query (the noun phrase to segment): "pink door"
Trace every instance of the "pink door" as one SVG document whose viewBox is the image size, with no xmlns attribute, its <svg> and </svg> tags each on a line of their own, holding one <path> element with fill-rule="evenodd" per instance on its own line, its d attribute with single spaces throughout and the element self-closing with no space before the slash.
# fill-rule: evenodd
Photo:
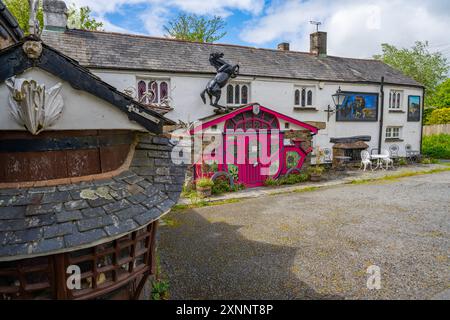
<svg viewBox="0 0 450 320">
<path fill-rule="evenodd" d="M 279 123 L 276 117 L 270 113 L 262 112 L 256 114 L 251 111 L 246 111 L 227 121 L 225 127 L 228 130 L 233 130 L 238 133 L 233 137 L 229 136 L 225 139 L 229 138 L 234 139 L 234 157 L 231 157 L 232 151 L 227 149 L 226 143 L 226 152 L 228 159 L 235 159 L 228 162 L 228 170 L 238 182 L 243 183 L 248 187 L 262 186 L 268 175 L 270 163 L 267 159 L 270 155 L 271 151 L 270 134 L 264 135 L 260 135 L 260 130 L 263 129 L 267 132 L 273 129 L 279 129 Z M 260 159 L 260 150 L 267 153 L 266 159 Z M 267 143 L 263 143 L 262 139 L 267 139 Z M 277 135 L 279 140 L 282 135 Z M 279 156 L 277 152 L 277 158 L 279 161 Z M 228 144 L 230 147 L 232 144 Z"/>
</svg>

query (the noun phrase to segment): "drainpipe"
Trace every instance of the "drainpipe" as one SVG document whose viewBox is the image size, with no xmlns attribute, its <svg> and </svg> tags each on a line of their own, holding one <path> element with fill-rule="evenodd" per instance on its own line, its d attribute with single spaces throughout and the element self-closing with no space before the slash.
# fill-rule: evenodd
<svg viewBox="0 0 450 320">
<path fill-rule="evenodd" d="M 384 107 L 384 77 L 385 76 L 381 77 L 380 92 L 381 96 L 380 113 L 380 119 L 379 134 L 378 153 L 381 154 L 382 141 L 383 133 L 383 127 Z"/>
<path fill-rule="evenodd" d="M 424 108 L 425 102 L 425 96 L 426 92 L 425 91 L 425 87 L 423 87 L 422 101 L 421 114 L 421 123 L 420 140 L 420 147 L 419 145 L 420 154 L 422 154 L 422 148 L 423 136 L 424 118 L 424 112 L 425 106 Z"/>
</svg>

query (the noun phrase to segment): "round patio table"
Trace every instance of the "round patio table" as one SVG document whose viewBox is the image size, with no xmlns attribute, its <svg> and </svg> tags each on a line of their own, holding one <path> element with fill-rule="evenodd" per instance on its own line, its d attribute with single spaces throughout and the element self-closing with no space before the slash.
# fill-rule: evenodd
<svg viewBox="0 0 450 320">
<path fill-rule="evenodd" d="M 383 159 L 385 159 L 389 158 L 389 155 L 377 154 L 373 155 L 371 155 L 370 158 L 377 161 L 377 165 L 376 166 L 373 170 L 375 170 L 380 169 L 378 168 L 384 169 L 383 166 Z"/>
</svg>

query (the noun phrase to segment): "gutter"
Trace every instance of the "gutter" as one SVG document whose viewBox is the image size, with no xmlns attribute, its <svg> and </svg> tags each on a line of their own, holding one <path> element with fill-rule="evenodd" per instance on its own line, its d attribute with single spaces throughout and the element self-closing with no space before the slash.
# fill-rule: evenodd
<svg viewBox="0 0 450 320">
<path fill-rule="evenodd" d="M 422 150 L 423 136 L 424 118 L 425 100 L 425 96 L 426 92 L 425 91 L 425 86 L 423 89 L 422 99 L 421 116 L 421 121 L 420 138 L 420 147 L 419 145 L 420 154 L 422 154 Z"/>
<path fill-rule="evenodd" d="M 378 153 L 381 154 L 382 141 L 383 133 L 383 129 L 384 109 L 384 77 L 385 76 L 381 77 L 380 90 L 380 97 L 381 101 L 380 108 L 380 119 L 379 134 Z"/>
</svg>

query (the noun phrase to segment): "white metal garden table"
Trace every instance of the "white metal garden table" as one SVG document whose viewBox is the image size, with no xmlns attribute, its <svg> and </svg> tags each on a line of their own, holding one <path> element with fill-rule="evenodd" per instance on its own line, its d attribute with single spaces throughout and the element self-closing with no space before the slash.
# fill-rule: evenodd
<svg viewBox="0 0 450 320">
<path fill-rule="evenodd" d="M 383 154 L 374 154 L 370 156 L 371 160 L 375 160 L 377 161 L 377 165 L 376 166 L 373 170 L 381 169 L 385 169 L 383 167 L 383 162 L 384 160 L 389 158 L 389 155 Z"/>
</svg>

